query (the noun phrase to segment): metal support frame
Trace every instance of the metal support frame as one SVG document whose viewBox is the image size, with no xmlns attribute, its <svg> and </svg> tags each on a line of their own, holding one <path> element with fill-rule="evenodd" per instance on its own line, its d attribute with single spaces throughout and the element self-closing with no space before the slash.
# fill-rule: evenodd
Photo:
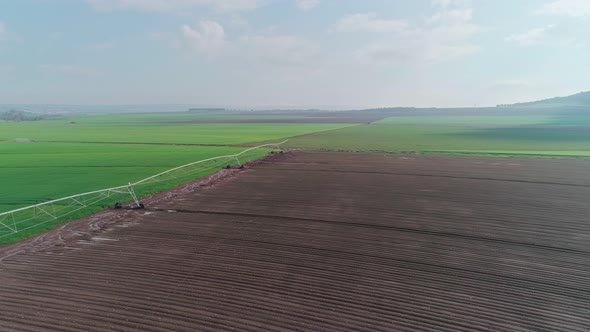
<svg viewBox="0 0 590 332">
<path fill-rule="evenodd" d="M 129 183 L 127 188 L 129 193 L 133 199 L 135 203 L 137 208 L 141 207 L 141 204 L 133 188 L 133 185 L 130 183 Z"/>
</svg>

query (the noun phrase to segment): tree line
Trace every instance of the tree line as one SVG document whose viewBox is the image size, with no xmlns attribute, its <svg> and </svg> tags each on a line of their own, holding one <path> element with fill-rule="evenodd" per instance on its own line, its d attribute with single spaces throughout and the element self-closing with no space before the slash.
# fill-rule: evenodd
<svg viewBox="0 0 590 332">
<path fill-rule="evenodd" d="M 8 110 L 10 111 L 0 112 L 0 120 L 7 121 L 12 121 L 16 122 L 25 121 L 37 121 L 45 119 L 45 115 L 39 114 L 24 111 L 12 110 Z"/>
</svg>

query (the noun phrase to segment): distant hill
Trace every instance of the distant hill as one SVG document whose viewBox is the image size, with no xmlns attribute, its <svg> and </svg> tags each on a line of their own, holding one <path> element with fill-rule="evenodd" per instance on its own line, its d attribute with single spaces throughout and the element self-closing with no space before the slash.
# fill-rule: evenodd
<svg viewBox="0 0 590 332">
<path fill-rule="evenodd" d="M 557 97 L 538 101 L 518 103 L 512 104 L 498 105 L 498 107 L 565 107 L 563 106 L 572 107 L 590 107 L 590 91 L 587 91 L 564 97 Z"/>
</svg>

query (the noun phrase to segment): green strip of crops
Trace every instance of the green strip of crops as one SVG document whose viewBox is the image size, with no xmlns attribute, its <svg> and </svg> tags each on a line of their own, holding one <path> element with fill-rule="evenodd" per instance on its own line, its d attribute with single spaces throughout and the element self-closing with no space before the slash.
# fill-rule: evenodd
<svg viewBox="0 0 590 332">
<path fill-rule="evenodd" d="M 119 124 L 88 122 L 81 121 L 72 123 L 62 120 L 13 123 L 0 122 L 0 141 L 78 142 L 109 143 L 181 144 L 204 145 L 236 145 L 267 141 L 279 141 L 289 137 L 345 127 L 347 125 L 337 124 L 291 124 L 287 123 L 271 124 L 168 124 L 146 123 L 131 123 L 127 121 Z"/>
<path fill-rule="evenodd" d="M 311 134 L 295 138 L 288 143 L 288 147 L 322 151 L 377 152 L 406 153 L 423 153 L 501 155 L 583 157 L 590 156 L 590 125 L 573 126 L 546 122 L 535 123 L 542 119 L 538 117 L 527 118 L 521 117 L 517 124 L 506 125 L 515 119 L 496 118 L 488 127 L 482 127 L 481 123 L 465 122 L 464 118 L 447 119 L 441 124 L 435 124 L 438 119 L 413 119 L 406 118 L 397 120 L 396 124 L 385 124 L 363 125 Z"/>
</svg>

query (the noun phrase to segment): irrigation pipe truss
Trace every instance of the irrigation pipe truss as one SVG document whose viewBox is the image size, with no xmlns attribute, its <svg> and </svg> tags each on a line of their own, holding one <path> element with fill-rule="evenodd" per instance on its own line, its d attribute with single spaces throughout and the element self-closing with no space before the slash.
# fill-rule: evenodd
<svg viewBox="0 0 590 332">
<path fill-rule="evenodd" d="M 149 177 L 127 185 L 110 188 L 88 192 L 74 195 L 53 200 L 25 207 L 5 212 L 0 213 L 0 226 L 4 226 L 16 232 L 18 231 L 10 227 L 3 222 L 7 217 L 12 216 L 14 221 L 14 214 L 23 211 L 35 209 L 39 209 L 43 212 L 53 217 L 53 219 L 57 219 L 57 216 L 53 216 L 48 212 L 42 209 L 42 207 L 66 201 L 72 201 L 77 202 L 82 205 L 77 199 L 84 196 L 106 194 L 107 197 L 110 193 L 124 193 L 129 192 L 139 207 L 139 202 L 135 196 L 132 187 L 141 184 L 153 179 L 180 169 L 211 161 L 225 159 L 235 159 L 240 166 L 241 164 L 239 157 L 253 150 L 264 148 L 281 148 L 279 147 L 289 140 L 284 141 L 279 143 L 271 143 L 249 148 L 239 153 L 230 155 L 218 156 L 194 162 L 170 169 Z"/>
</svg>

